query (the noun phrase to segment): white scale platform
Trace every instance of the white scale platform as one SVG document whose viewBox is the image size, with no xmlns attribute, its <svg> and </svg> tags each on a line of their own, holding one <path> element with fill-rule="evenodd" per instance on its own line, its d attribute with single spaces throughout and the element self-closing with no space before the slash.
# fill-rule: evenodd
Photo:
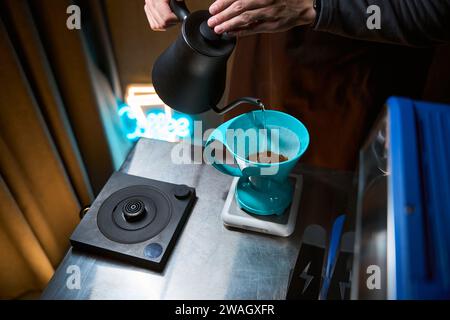
<svg viewBox="0 0 450 320">
<path fill-rule="evenodd" d="M 294 190 L 292 203 L 285 213 L 279 216 L 275 215 L 266 216 L 250 214 L 240 209 L 235 200 L 235 190 L 239 178 L 234 179 L 230 188 L 222 213 L 222 218 L 225 226 L 253 231 L 273 235 L 284 237 L 290 236 L 294 231 L 299 210 L 299 205 L 302 191 L 303 181 L 303 177 L 300 175 L 290 175 L 291 182 L 294 184 Z"/>
</svg>

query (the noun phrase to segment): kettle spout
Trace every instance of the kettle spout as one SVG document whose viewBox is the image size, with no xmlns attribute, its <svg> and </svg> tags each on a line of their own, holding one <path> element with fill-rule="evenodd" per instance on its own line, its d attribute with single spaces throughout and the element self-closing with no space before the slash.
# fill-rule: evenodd
<svg viewBox="0 0 450 320">
<path fill-rule="evenodd" d="M 221 109 L 216 106 L 213 106 L 212 109 L 217 113 L 221 115 L 222 115 L 233 109 L 239 105 L 245 103 L 256 106 L 260 108 L 264 108 L 264 105 L 260 99 L 251 97 L 242 97 L 232 102 L 226 106 L 222 108 Z"/>
</svg>

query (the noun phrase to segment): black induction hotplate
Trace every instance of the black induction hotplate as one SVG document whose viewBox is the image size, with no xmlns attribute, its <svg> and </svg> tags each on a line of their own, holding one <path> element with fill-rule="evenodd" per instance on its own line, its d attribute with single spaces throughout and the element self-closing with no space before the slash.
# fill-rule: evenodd
<svg viewBox="0 0 450 320">
<path fill-rule="evenodd" d="M 108 181 L 70 238 L 71 243 L 75 249 L 86 250 L 93 253 L 107 256 L 161 271 L 165 265 L 172 249 L 196 200 L 195 189 L 184 185 L 179 185 L 138 177 L 116 172 Z"/>
</svg>

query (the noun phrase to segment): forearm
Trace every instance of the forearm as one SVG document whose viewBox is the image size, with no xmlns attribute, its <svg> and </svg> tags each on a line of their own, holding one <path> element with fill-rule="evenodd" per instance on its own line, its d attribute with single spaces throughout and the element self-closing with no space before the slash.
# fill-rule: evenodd
<svg viewBox="0 0 450 320">
<path fill-rule="evenodd" d="M 414 46 L 426 46 L 437 43 L 450 42 L 450 0 L 321 0 L 321 7 L 317 22 L 314 30 L 325 31 L 357 39 L 395 43 Z M 372 15 L 366 12 L 370 5 L 377 5 L 380 9 L 380 29 L 370 29 L 367 25 L 367 20 Z"/>
</svg>

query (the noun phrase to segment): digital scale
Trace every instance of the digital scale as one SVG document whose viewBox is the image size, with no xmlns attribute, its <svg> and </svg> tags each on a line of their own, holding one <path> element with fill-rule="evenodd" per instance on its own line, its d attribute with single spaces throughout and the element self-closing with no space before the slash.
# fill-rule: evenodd
<svg viewBox="0 0 450 320">
<path fill-rule="evenodd" d="M 265 216 L 248 213 L 239 207 L 235 199 L 235 191 L 239 178 L 235 178 L 232 183 L 221 215 L 225 226 L 253 231 L 277 236 L 286 237 L 290 236 L 294 231 L 299 210 L 299 205 L 302 191 L 303 181 L 303 177 L 300 175 L 292 175 L 290 177 L 290 182 L 294 185 L 294 189 L 292 203 L 283 215 L 275 215 Z"/>
</svg>

